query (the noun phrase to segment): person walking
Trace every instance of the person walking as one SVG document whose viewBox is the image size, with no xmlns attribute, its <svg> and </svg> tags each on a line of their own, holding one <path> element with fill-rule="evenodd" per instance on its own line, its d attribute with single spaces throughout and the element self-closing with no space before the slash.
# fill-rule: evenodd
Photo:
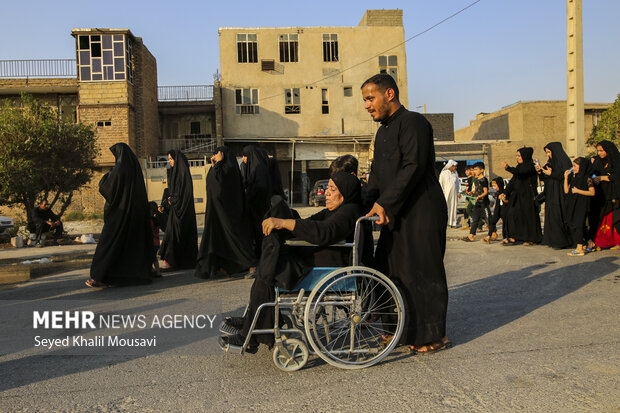
<svg viewBox="0 0 620 413">
<path fill-rule="evenodd" d="M 451 228 L 455 228 L 457 224 L 457 206 L 460 190 L 460 183 L 457 171 L 457 162 L 453 160 L 449 160 L 442 170 L 439 176 L 439 182 L 442 188 L 448 209 L 448 224 Z"/>
<path fill-rule="evenodd" d="M 362 94 L 366 109 L 374 121 L 382 123 L 375 136 L 374 156 L 366 196 L 375 202 L 366 216 L 378 215 L 377 224 L 382 226 L 375 256 L 377 268 L 398 283 L 403 293 L 406 317 L 401 342 L 417 352 L 432 353 L 446 348 L 451 344 L 446 335 L 446 320 L 448 293 L 445 270 L 443 262 L 446 244 L 447 206 L 434 168 L 435 158 L 432 127 L 423 115 L 406 110 L 399 101 L 399 90 L 393 78 L 387 74 L 378 74 L 362 83 Z"/>
</svg>

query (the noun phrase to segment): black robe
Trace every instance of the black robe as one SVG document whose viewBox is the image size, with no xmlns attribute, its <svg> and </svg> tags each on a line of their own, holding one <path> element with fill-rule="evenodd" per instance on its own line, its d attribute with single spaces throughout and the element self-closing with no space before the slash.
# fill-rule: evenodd
<svg viewBox="0 0 620 413">
<path fill-rule="evenodd" d="M 509 199 L 508 205 L 507 220 L 510 234 L 510 238 L 524 242 L 539 243 L 542 239 L 542 235 L 539 212 L 534 200 L 537 186 L 537 173 L 532 160 L 533 148 L 524 147 L 518 150 L 521 154 L 523 162 L 514 167 L 507 166 L 506 170 L 514 175 L 504 191 Z"/>
<path fill-rule="evenodd" d="M 247 157 L 247 162 L 242 169 L 246 200 L 249 220 L 252 233 L 252 237 L 255 247 L 255 255 L 260 255 L 262 238 L 263 238 L 261 224 L 267 211 L 271 206 L 271 197 L 273 193 L 271 176 L 269 170 L 269 162 L 265 152 L 258 148 L 251 146 L 246 146 L 243 150 L 243 155 Z"/>
<path fill-rule="evenodd" d="M 341 172 L 339 176 L 340 184 L 336 183 L 344 197 L 344 203 L 332 211 L 325 209 L 305 219 L 296 219 L 294 231 L 278 230 L 265 237 L 262 246 L 262 252 L 256 272 L 256 278 L 251 289 L 249 304 L 245 315 L 242 335 L 246 338 L 258 307 L 264 302 L 273 302 L 275 298 L 274 285 L 286 289 L 291 289 L 314 267 L 342 267 L 350 265 L 350 248 L 329 246 L 343 240 L 352 241 L 354 233 L 356 220 L 362 215 L 360 194 L 361 188 L 358 179 L 353 175 Z M 286 219 L 294 219 L 294 214 L 281 197 L 273 197 L 278 199 L 267 213 L 268 216 Z M 255 328 L 260 329 L 272 328 L 274 324 L 274 314 L 273 309 L 262 310 Z M 316 245 L 315 247 L 290 247 L 283 244 L 284 240 L 292 236 Z M 273 334 L 253 336 L 253 341 L 273 345 Z"/>
<path fill-rule="evenodd" d="M 201 278 L 211 278 L 217 275 L 220 267 L 229 274 L 238 273 L 256 265 L 250 234 L 250 228 L 248 224 L 244 192 L 240 170 L 234 154 L 230 148 L 222 147 L 216 149 L 224 154 L 224 159 L 218 162 L 209 170 L 206 180 L 207 204 L 205 214 L 205 225 L 198 256 L 195 276 Z"/>
<path fill-rule="evenodd" d="M 581 190 L 588 191 L 593 184 L 590 175 L 590 164 L 589 160 L 584 159 L 579 166 L 579 173 L 569 175 L 568 181 L 569 187 L 569 191 L 567 195 L 566 212 L 566 218 L 568 222 L 568 227 L 571 235 L 572 245 L 581 244 L 585 243 L 587 234 L 586 227 L 586 219 L 589 209 L 590 201 L 592 197 L 579 194 L 572 194 L 572 188 L 576 188 Z"/>
<path fill-rule="evenodd" d="M 599 187 L 601 192 L 600 203 L 600 211 L 599 215 L 600 219 L 599 224 L 606 215 L 613 212 L 613 226 L 620 235 L 620 153 L 616 145 L 612 141 L 603 140 L 596 145 L 602 146 L 607 155 L 604 159 L 598 157 L 594 164 L 594 173 L 599 176 L 607 176 L 610 181 L 600 181 Z"/>
<path fill-rule="evenodd" d="M 197 243 L 197 229 L 193 190 L 193 184 L 188 160 L 181 151 L 175 150 L 168 152 L 175 161 L 168 183 L 170 209 L 164 239 L 159 252 L 161 257 L 172 267 L 179 269 L 195 268 L 198 250 Z"/>
<path fill-rule="evenodd" d="M 545 204 L 545 214 L 543 240 L 543 244 L 559 249 L 571 246 L 572 242 L 567 223 L 566 212 L 566 205 L 567 197 L 564 191 L 564 172 L 571 168 L 572 163 L 562 147 L 561 142 L 551 142 L 544 147 L 551 151 L 552 155 L 547 165 L 552 171 L 549 176 L 541 172 L 540 175 L 544 182 Z"/>
<path fill-rule="evenodd" d="M 377 269 L 389 276 L 401 288 L 406 308 L 405 329 L 402 336 L 402 343 L 417 346 L 440 341 L 446 334 L 446 319 L 448 292 L 443 260 L 446 246 L 447 206 L 434 168 L 435 158 L 432 127 L 425 117 L 418 113 L 408 111 L 402 106 L 390 117 L 383 121 L 375 137 L 374 157 L 367 189 L 369 199 L 374 200 L 386 210 L 390 223 L 382 228 L 375 255 L 375 264 Z"/>
<path fill-rule="evenodd" d="M 119 143 L 110 148 L 116 159 L 116 163 L 112 170 L 103 176 L 99 184 L 99 191 L 106 200 L 104 208 L 104 226 L 91 264 L 90 275 L 93 280 L 110 285 L 146 284 L 151 282 L 150 273 L 152 261 L 153 239 L 150 222 L 148 202 L 142 170 L 136 157 L 127 144 Z"/>
</svg>

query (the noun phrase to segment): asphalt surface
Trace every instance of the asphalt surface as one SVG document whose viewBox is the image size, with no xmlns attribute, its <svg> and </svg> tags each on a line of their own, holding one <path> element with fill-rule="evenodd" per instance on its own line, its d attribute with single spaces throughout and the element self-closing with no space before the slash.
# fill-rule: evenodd
<svg viewBox="0 0 620 413">
<path fill-rule="evenodd" d="M 82 411 L 86 412 L 201 411 L 341 411 L 346 410 L 425 411 L 620 411 L 620 328 L 617 321 L 619 312 L 620 252 L 603 251 L 576 258 L 543 246 L 502 246 L 498 244 L 468 243 L 454 240 L 466 231 L 450 230 L 445 262 L 449 285 L 448 334 L 455 346 L 432 355 L 414 355 L 399 347 L 381 364 L 364 370 L 340 370 L 312 355 L 307 367 L 295 373 L 283 373 L 274 366 L 271 352 L 264 347 L 255 355 L 224 354 L 217 351 L 213 332 L 133 354 L 68 355 L 58 351 L 33 350 L 32 344 L 15 348 L 5 336 L 0 344 L 0 411 Z M 184 308 L 211 307 L 222 313 L 241 314 L 246 303 L 252 281 L 243 279 L 206 281 L 195 279 L 190 271 L 170 272 L 150 285 L 96 290 L 83 286 L 88 274 L 87 267 L 18 284 L 6 285 L 0 289 L 1 330 L 18 336 L 17 326 L 27 331 L 32 321 L 23 304 L 44 307 L 55 300 L 71 309 L 99 308 L 110 312 L 121 307 L 136 315 L 150 308 L 174 311 Z M 48 247 L 21 251 L 55 251 L 56 256 L 68 247 Z"/>
</svg>

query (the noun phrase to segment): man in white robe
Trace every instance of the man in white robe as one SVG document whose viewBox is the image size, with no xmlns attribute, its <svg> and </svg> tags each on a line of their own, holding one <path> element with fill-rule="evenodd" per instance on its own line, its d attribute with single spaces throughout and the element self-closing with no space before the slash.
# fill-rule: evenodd
<svg viewBox="0 0 620 413">
<path fill-rule="evenodd" d="M 439 175 L 439 182 L 442 188 L 448 209 L 448 225 L 453 228 L 457 226 L 457 205 L 460 189 L 460 183 L 457 171 L 457 162 L 453 160 L 449 160 Z"/>
</svg>

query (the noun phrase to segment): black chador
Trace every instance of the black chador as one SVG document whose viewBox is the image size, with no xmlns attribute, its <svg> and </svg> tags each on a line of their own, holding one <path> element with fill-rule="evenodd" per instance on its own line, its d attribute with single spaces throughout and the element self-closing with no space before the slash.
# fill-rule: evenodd
<svg viewBox="0 0 620 413">
<path fill-rule="evenodd" d="M 401 107 L 388 118 L 382 121 L 375 138 L 374 158 L 367 188 L 369 201 L 374 201 L 385 209 L 389 218 L 389 225 L 382 227 L 375 255 L 375 263 L 378 269 L 394 280 L 401 288 L 406 307 L 405 329 L 402 338 L 404 344 L 418 346 L 442 341 L 446 334 L 446 319 L 448 292 L 443 260 L 446 246 L 447 206 L 434 168 L 435 158 L 432 126 L 422 115 Z"/>
<path fill-rule="evenodd" d="M 188 161 L 185 155 L 180 150 L 173 150 L 167 153 L 175 160 L 168 183 L 170 208 L 164 240 L 160 249 L 160 255 L 171 267 L 180 269 L 195 268 L 198 249 L 197 244 L 197 230 L 193 191 L 193 184 Z"/>
<path fill-rule="evenodd" d="M 271 206 L 270 201 L 273 191 L 268 158 L 263 150 L 252 146 L 247 146 L 243 148 L 243 154 L 247 159 L 242 171 L 249 219 L 255 251 L 255 255 L 260 255 L 262 238 L 262 222 L 265 215 Z"/>
<path fill-rule="evenodd" d="M 273 197 L 280 202 L 275 202 L 266 215 L 286 219 L 295 219 L 295 227 L 292 236 L 318 246 L 294 248 L 283 245 L 284 240 L 292 234 L 288 230 L 275 230 L 263 240 L 260 262 L 256 271 L 257 275 L 251 289 L 249 305 L 245 315 L 242 336 L 246 337 L 258 307 L 264 302 L 272 302 L 275 298 L 274 285 L 290 290 L 314 267 L 341 267 L 350 265 L 350 249 L 329 246 L 343 240 L 352 241 L 356 221 L 362 214 L 360 193 L 361 187 L 359 180 L 353 175 L 345 172 L 338 172 L 331 177 L 344 199 L 343 204 L 333 210 L 324 209 L 306 219 L 296 219 L 295 214 L 280 197 Z M 262 310 L 255 328 L 272 328 L 274 323 L 273 318 L 273 309 Z M 259 335 L 255 339 L 270 346 L 273 342 L 273 335 Z"/>
<path fill-rule="evenodd" d="M 505 193 L 509 200 L 508 205 L 507 222 L 510 233 L 510 237 L 518 241 L 537 243 L 541 242 L 542 238 L 542 234 L 538 209 L 534 201 L 537 185 L 537 173 L 532 160 L 533 149 L 529 147 L 518 149 L 522 159 L 522 163 L 518 163 L 516 167 L 507 166 L 506 170 L 514 175 L 513 176 L 506 188 Z"/>
<path fill-rule="evenodd" d="M 136 157 L 129 147 L 123 143 L 118 143 L 110 148 L 116 159 L 116 164 L 108 173 L 103 176 L 99 184 L 99 191 L 105 199 L 104 214 L 104 226 L 92 261 L 90 273 L 92 279 L 100 283 L 111 285 L 145 284 L 151 282 L 150 275 L 153 241 L 149 218 L 149 212 L 147 196 L 141 167 Z"/>
<path fill-rule="evenodd" d="M 593 186 L 591 176 L 591 165 L 590 161 L 584 158 L 578 158 L 574 161 L 579 164 L 579 169 L 578 173 L 569 174 L 568 180 L 569 190 L 567 196 L 567 200 L 566 215 L 573 245 L 578 244 L 584 244 L 587 239 L 586 219 L 589 209 L 591 197 L 580 194 L 576 194 L 572 193 L 572 188 L 576 188 L 580 190 L 587 191 Z"/>
<path fill-rule="evenodd" d="M 217 276 L 220 268 L 229 274 L 241 272 L 255 265 L 256 261 L 254 257 L 246 211 L 244 190 L 240 171 L 235 155 L 229 147 L 221 146 L 215 151 L 223 153 L 223 159 L 212 166 L 208 173 L 206 181 L 207 205 L 205 215 L 205 226 L 199 252 L 195 274 L 198 278 L 211 278 Z"/>
<path fill-rule="evenodd" d="M 570 159 L 563 149 L 560 142 L 552 142 L 543 147 L 551 152 L 551 156 L 546 166 L 552 170 L 550 176 L 543 173 L 539 174 L 544 181 L 545 207 L 545 214 L 543 238 L 543 244 L 547 245 L 554 248 L 568 248 L 572 243 L 566 217 L 566 202 L 567 198 L 564 192 L 564 172 L 572 167 L 572 163 Z"/>
</svg>

